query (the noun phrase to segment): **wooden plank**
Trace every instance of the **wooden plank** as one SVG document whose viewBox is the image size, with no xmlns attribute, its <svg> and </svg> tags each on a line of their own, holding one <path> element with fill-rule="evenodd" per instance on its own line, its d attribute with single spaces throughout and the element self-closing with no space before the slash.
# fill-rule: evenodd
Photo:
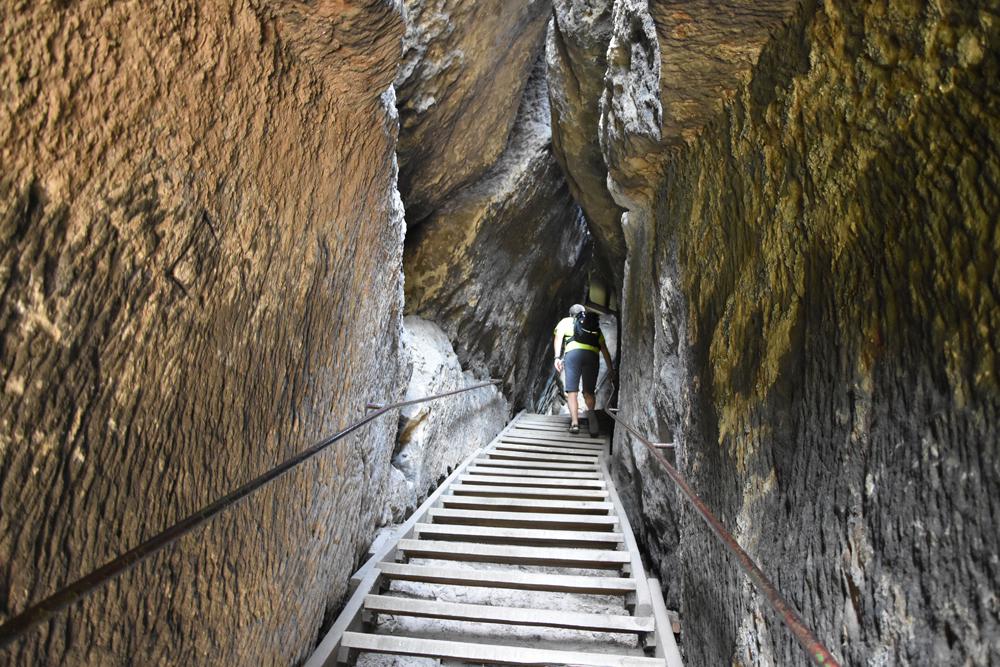
<svg viewBox="0 0 1000 667">
<path fill-rule="evenodd" d="M 510 438 L 526 438 L 532 440 L 562 443 L 569 443 L 581 445 L 591 445 L 602 446 L 607 443 L 607 438 L 603 436 L 592 437 L 588 435 L 579 436 L 571 434 L 567 431 L 565 434 L 549 431 L 539 431 L 530 429 L 517 428 L 509 430 L 505 437 Z"/>
<path fill-rule="evenodd" d="M 625 615 L 593 614 L 544 609 L 509 607 L 436 601 L 380 595 L 368 595 L 365 601 L 365 610 L 373 613 L 485 623 L 571 629 L 605 632 L 650 633 L 654 628 L 654 619 L 650 617 L 634 617 Z"/>
<path fill-rule="evenodd" d="M 624 595 L 634 592 L 636 584 L 632 578 L 565 575 L 522 572 L 514 570 L 485 570 L 450 567 L 446 568 L 430 566 L 399 563 L 385 563 L 380 566 L 384 579 L 448 585 L 495 588 L 617 596 Z"/>
<path fill-rule="evenodd" d="M 330 629 L 325 635 L 316 649 L 305 664 L 305 667 L 334 667 L 338 664 L 344 635 L 351 627 L 358 625 L 359 616 L 366 598 L 374 588 L 382 573 L 377 569 L 370 569 L 359 584 Z"/>
<path fill-rule="evenodd" d="M 585 457 L 593 457 L 595 459 L 601 455 L 601 451 L 576 448 L 539 445 L 528 443 L 513 443 L 501 442 L 491 448 L 489 451 L 499 451 L 534 452 L 549 455 Z"/>
<path fill-rule="evenodd" d="M 480 473 L 470 468 L 460 477 L 459 482 L 483 485 L 505 485 L 526 486 L 560 488 L 603 489 L 607 483 L 598 479 L 571 479 L 538 477 L 534 478 L 514 476 L 495 475 Z"/>
<path fill-rule="evenodd" d="M 595 653 L 586 653 L 512 646 L 461 642 L 398 636 L 380 635 L 353 632 L 345 634 L 344 641 L 346 646 L 365 652 L 423 657 L 446 658 L 492 664 L 525 665 L 568 665 L 592 667 L 666 667 L 662 659 Z"/>
<path fill-rule="evenodd" d="M 563 471 L 600 472 L 597 463 L 571 463 L 555 462 L 533 461 L 517 461 L 505 459 L 499 459 L 491 460 L 484 455 L 475 461 L 475 465 L 483 465 L 493 467 L 500 467 L 518 469 L 537 469 L 555 471 Z"/>
<path fill-rule="evenodd" d="M 442 497 L 440 501 L 443 507 L 490 510 L 499 510 L 530 513 L 535 512 L 578 514 L 607 514 L 614 508 L 611 502 L 548 500 L 512 498 L 499 498 L 449 495 Z"/>
<path fill-rule="evenodd" d="M 655 656 L 665 659 L 667 667 L 684 667 L 662 594 L 662 589 L 659 582 L 656 578 L 649 578 L 647 582 L 651 595 L 651 599 L 656 628 L 655 637 L 656 637 Z"/>
<path fill-rule="evenodd" d="M 523 486 L 480 485 L 476 484 L 458 483 L 451 485 L 450 490 L 454 495 L 473 495 L 483 497 L 511 497 L 549 499 L 586 500 L 595 500 L 599 501 L 607 499 L 609 494 L 606 490 L 578 489 L 559 489 Z"/>
<path fill-rule="evenodd" d="M 486 455 L 489 460 L 506 460 L 533 461 L 555 463 L 575 463 L 579 464 L 588 463 L 595 464 L 598 459 L 589 457 L 564 455 L 556 453 L 546 454 L 535 452 L 523 452 L 496 450 L 491 450 Z"/>
<path fill-rule="evenodd" d="M 559 424 L 561 423 L 570 424 L 570 417 L 569 413 L 556 415 L 544 415 L 524 413 L 515 420 L 515 423 L 521 424 L 524 423 L 552 423 Z"/>
<path fill-rule="evenodd" d="M 487 526 L 534 528 L 550 530 L 564 530 L 609 531 L 614 529 L 619 521 L 617 516 L 603 515 L 543 513 L 541 512 L 510 512 L 463 509 L 433 508 L 428 514 L 428 518 L 436 524 L 453 524 Z"/>
<path fill-rule="evenodd" d="M 630 555 L 627 551 L 562 548 L 550 548 L 481 544 L 462 542 L 405 539 L 399 541 L 398 547 L 407 557 L 443 560 L 452 560 L 524 565 L 537 565 L 594 569 L 619 569 L 629 563 Z M 637 589 L 647 582 L 643 579 Z"/>
<path fill-rule="evenodd" d="M 616 548 L 624 542 L 621 533 L 602 531 L 584 531 L 552 530 L 532 528 L 512 528 L 446 524 L 417 524 L 414 534 L 421 539 L 472 541 L 483 543 L 491 542 L 527 546 L 545 546 L 595 548 Z"/>
<path fill-rule="evenodd" d="M 500 476 L 519 478 L 547 478 L 589 480 L 601 480 L 601 474 L 597 472 L 540 470 L 528 468 L 503 468 L 476 463 L 465 470 L 469 474 Z"/>
<path fill-rule="evenodd" d="M 581 450 L 599 455 L 605 451 L 605 447 L 601 445 L 596 445 L 591 442 L 578 442 L 560 441 L 541 439 L 511 435 L 507 435 L 500 439 L 500 443 L 527 445 L 531 445 L 537 447 L 546 447 L 556 449 L 572 449 Z"/>
<path fill-rule="evenodd" d="M 647 579 L 644 571 L 636 542 L 622 503 L 618 495 L 612 478 L 603 459 L 601 465 L 602 471 L 608 483 L 608 490 L 616 512 L 621 520 L 620 529 L 624 536 L 627 552 L 630 556 L 630 575 L 637 579 L 636 600 L 634 614 L 638 616 L 647 616 L 652 614 L 651 598 Z"/>
</svg>

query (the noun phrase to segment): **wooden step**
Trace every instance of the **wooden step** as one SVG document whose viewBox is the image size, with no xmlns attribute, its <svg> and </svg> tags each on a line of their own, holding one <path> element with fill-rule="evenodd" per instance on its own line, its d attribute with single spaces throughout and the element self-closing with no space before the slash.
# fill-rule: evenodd
<svg viewBox="0 0 1000 667">
<path fill-rule="evenodd" d="M 615 529 L 619 523 L 618 516 L 609 515 L 565 514 L 533 512 L 512 512 L 456 509 L 434 508 L 428 511 L 428 519 L 438 524 L 453 524 L 504 527 L 536 528 L 550 530 L 610 531 Z"/>
<path fill-rule="evenodd" d="M 568 420 L 566 423 L 520 422 L 508 431 L 537 431 L 549 433 L 564 434 L 571 437 L 578 437 L 580 436 L 568 433 Z M 583 428 L 585 426 L 586 418 L 581 418 L 581 431 L 585 432 Z"/>
<path fill-rule="evenodd" d="M 541 548 L 535 547 L 479 544 L 463 542 L 405 539 L 400 539 L 397 547 L 409 558 L 468 561 L 523 565 L 534 565 L 591 569 L 620 569 L 630 562 L 630 554 L 626 551 L 560 548 Z"/>
<path fill-rule="evenodd" d="M 591 614 L 542 609 L 509 607 L 436 601 L 380 595 L 368 595 L 365 600 L 365 609 L 373 613 L 485 623 L 559 628 L 607 632 L 643 633 L 654 631 L 654 617 L 636 617 L 625 615 Z"/>
<path fill-rule="evenodd" d="M 547 454 L 538 452 L 499 450 L 494 449 L 487 452 L 486 455 L 489 460 L 502 460 L 531 461 L 555 463 L 572 463 L 581 464 L 588 463 L 593 464 L 597 461 L 596 457 L 573 456 L 556 453 L 551 453 Z"/>
<path fill-rule="evenodd" d="M 533 452 L 537 453 L 584 457 L 592 457 L 596 459 L 601 455 L 601 451 L 566 447 L 529 444 L 500 442 L 488 451 L 496 451 L 500 450 L 522 452 Z"/>
<path fill-rule="evenodd" d="M 580 500 L 593 500 L 600 501 L 608 498 L 608 492 L 603 490 L 583 489 L 573 489 L 569 488 L 561 489 L 547 488 L 528 486 L 502 485 L 485 485 L 465 483 L 455 483 L 449 489 L 453 495 L 473 495 L 483 497 L 513 497 L 526 498 Z"/>
<path fill-rule="evenodd" d="M 533 447 L 548 447 L 554 449 L 579 449 L 599 455 L 604 451 L 603 445 L 596 445 L 591 442 L 557 442 L 554 440 L 537 440 L 534 438 L 524 438 L 514 435 L 501 437 L 498 444 L 511 445 L 530 445 Z"/>
<path fill-rule="evenodd" d="M 665 663 L 662 659 L 595 653 L 589 653 L 474 643 L 350 632 L 344 632 L 343 646 L 365 652 L 426 657 L 447 658 L 482 663 L 516 665 L 575 665 L 591 667 L 664 667 Z"/>
<path fill-rule="evenodd" d="M 481 543 L 500 543 L 525 546 L 543 546 L 616 549 L 624 541 L 621 533 L 593 531 L 579 531 L 492 527 L 482 526 L 446 524 L 426 524 L 422 523 L 415 526 L 415 537 L 420 539 L 465 541 Z"/>
<path fill-rule="evenodd" d="M 572 471 L 597 473 L 600 474 L 600 469 L 598 464 L 594 463 L 573 463 L 534 461 L 517 461 L 506 459 L 490 459 L 485 456 L 476 459 L 475 465 L 480 466 L 499 467 L 515 469 L 527 469 L 557 471 Z"/>
<path fill-rule="evenodd" d="M 504 468 L 477 464 L 466 469 L 467 474 L 489 475 L 511 477 L 571 479 L 586 480 L 602 480 L 600 472 L 562 471 L 541 470 L 528 468 Z"/>
<path fill-rule="evenodd" d="M 480 473 L 473 471 L 468 471 L 459 478 L 459 482 L 483 485 L 511 485 L 559 488 L 602 489 L 607 485 L 605 481 L 594 479 L 569 479 L 538 477 L 528 477 L 496 475 Z"/>
<path fill-rule="evenodd" d="M 511 498 L 501 498 L 447 495 L 439 498 L 443 507 L 489 510 L 499 510 L 530 513 L 531 512 L 581 514 L 609 514 L 614 506 L 608 502 L 548 500 Z"/>
<path fill-rule="evenodd" d="M 447 585 L 511 589 L 530 591 L 556 592 L 616 596 L 628 595 L 636 590 L 636 580 L 631 578 L 586 576 L 522 572 L 508 569 L 494 570 L 469 569 L 453 567 L 443 567 L 386 562 L 378 565 L 385 579 Z"/>
<path fill-rule="evenodd" d="M 568 433 L 564 436 L 554 433 L 548 432 L 516 430 L 512 430 L 501 436 L 501 440 L 516 439 L 522 439 L 531 441 L 548 442 L 578 446 L 603 447 L 606 441 L 604 437 L 575 436 Z"/>
</svg>

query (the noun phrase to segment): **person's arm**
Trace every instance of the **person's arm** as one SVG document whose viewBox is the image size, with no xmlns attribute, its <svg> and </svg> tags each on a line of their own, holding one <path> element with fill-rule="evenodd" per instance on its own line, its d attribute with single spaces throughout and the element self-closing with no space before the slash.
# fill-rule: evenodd
<svg viewBox="0 0 1000 667">
<path fill-rule="evenodd" d="M 563 362 L 561 358 L 562 341 L 558 327 L 554 335 L 553 345 L 554 365 L 557 371 L 561 373 L 563 369 Z"/>
</svg>

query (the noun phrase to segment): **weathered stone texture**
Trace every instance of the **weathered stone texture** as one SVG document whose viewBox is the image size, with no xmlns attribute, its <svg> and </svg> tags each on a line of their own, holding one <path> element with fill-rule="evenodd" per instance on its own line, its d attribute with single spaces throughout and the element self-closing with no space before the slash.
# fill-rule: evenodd
<svg viewBox="0 0 1000 667">
<path fill-rule="evenodd" d="M 496 387 L 485 387 L 432 402 L 408 406 L 400 410 L 399 434 L 392 460 L 391 482 L 385 521 L 401 522 L 434 490 L 455 467 L 477 449 L 491 442 L 507 423 L 510 411 L 505 399 Z M 415 316 L 407 316 L 403 322 L 402 346 L 409 370 L 405 400 L 451 391 L 481 383 L 488 380 L 463 369 L 445 332 L 435 324 Z"/>
<path fill-rule="evenodd" d="M 611 36 L 611 0 L 554 0 L 553 17 L 547 36 L 546 52 L 552 133 L 552 150 L 565 173 L 572 195 L 584 211 L 595 240 L 597 255 L 607 264 L 617 286 L 621 284 L 621 268 L 625 255 L 625 247 L 620 225 L 621 210 L 607 189 L 607 170 L 598 140 L 599 133 L 600 103 L 604 88 L 608 46 Z"/>
<path fill-rule="evenodd" d="M 483 177 L 505 150 L 526 82 L 541 50 L 551 3 L 547 0 L 405 0 L 406 28 L 403 62 L 396 80 L 400 117 L 400 187 L 406 207 L 408 227 L 418 224 L 464 189 Z"/>
<path fill-rule="evenodd" d="M 633 233 L 626 275 L 622 412 L 645 431 L 682 441 L 681 463 L 689 479 L 817 632 L 850 665 L 996 664 L 1000 659 L 1000 564 L 996 517 L 1000 515 L 1000 391 L 997 350 L 1000 335 L 1000 113 L 1000 8 L 995 1 L 926 6 L 904 1 L 846 2 L 808 3 L 767 45 L 747 82 L 699 137 L 670 160 L 651 208 L 628 213 L 650 222 Z M 801 650 L 701 524 L 674 500 L 658 512 L 652 501 L 669 495 L 649 464 L 619 435 L 619 475 L 637 475 L 647 545 L 650 536 L 679 524 L 686 664 L 802 664 Z"/>
<path fill-rule="evenodd" d="M 649 10 L 656 28 L 660 50 L 660 90 L 664 109 L 663 138 L 668 143 L 693 140 L 704 126 L 713 120 L 746 80 L 768 38 L 792 16 L 801 0 L 649 0 Z"/>
<path fill-rule="evenodd" d="M 408 232 L 404 261 L 407 311 L 436 322 L 448 333 L 463 364 L 478 374 L 505 380 L 505 393 L 513 406 L 522 406 L 539 393 L 551 370 L 551 332 L 563 309 L 580 298 L 585 288 L 586 230 L 578 208 L 571 198 L 560 168 L 551 155 L 549 118 L 543 62 L 539 64 L 526 88 L 517 120 L 505 153 L 480 181 L 457 194 L 421 226 Z"/>
<path fill-rule="evenodd" d="M 0 368 L 0 618 L 7 617 L 364 413 L 364 400 L 398 395 L 397 350 L 400 323 L 402 210 L 394 188 L 396 123 L 390 90 L 400 53 L 403 20 L 391 2 L 333 0 L 306 4 L 194 3 L 6 3 L 0 36 L 0 179 Z M 0 663 L 23 665 L 292 664 L 308 653 L 325 612 L 336 608 L 381 511 L 396 423 L 387 417 L 278 481 L 1 653 Z"/>
</svg>

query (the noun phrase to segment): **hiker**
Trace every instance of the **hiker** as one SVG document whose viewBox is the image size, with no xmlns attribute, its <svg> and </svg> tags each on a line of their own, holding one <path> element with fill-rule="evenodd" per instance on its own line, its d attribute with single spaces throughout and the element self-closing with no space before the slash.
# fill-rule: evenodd
<svg viewBox="0 0 1000 667">
<path fill-rule="evenodd" d="M 561 319 L 554 331 L 554 366 L 559 373 L 565 371 L 565 387 L 571 420 L 569 432 L 573 434 L 579 433 L 579 414 L 578 393 L 581 383 L 588 412 L 588 429 L 591 437 L 599 436 L 599 427 L 595 407 L 595 392 L 599 368 L 598 352 L 604 355 L 609 374 L 613 368 L 611 357 L 600 329 L 598 313 L 587 311 L 583 305 L 575 304 L 569 310 L 569 317 Z"/>
</svg>

